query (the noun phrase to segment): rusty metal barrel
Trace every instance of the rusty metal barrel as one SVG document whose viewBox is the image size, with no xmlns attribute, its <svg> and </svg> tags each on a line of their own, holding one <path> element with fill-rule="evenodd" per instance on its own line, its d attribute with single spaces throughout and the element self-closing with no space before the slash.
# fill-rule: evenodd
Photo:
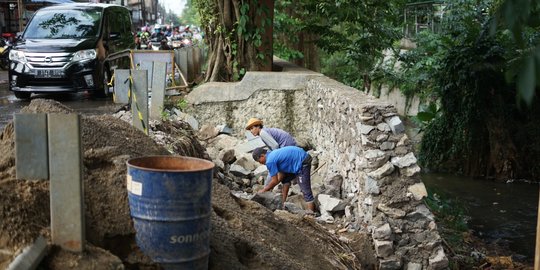
<svg viewBox="0 0 540 270">
<path fill-rule="evenodd" d="M 209 242 L 210 238 L 211 192 L 212 175 L 215 164 L 203 159 L 179 156 L 147 156 L 127 160 L 127 184 L 129 205 L 136 232 L 136 241 L 142 252 L 161 265 L 166 269 L 207 269 L 210 250 Z"/>
</svg>

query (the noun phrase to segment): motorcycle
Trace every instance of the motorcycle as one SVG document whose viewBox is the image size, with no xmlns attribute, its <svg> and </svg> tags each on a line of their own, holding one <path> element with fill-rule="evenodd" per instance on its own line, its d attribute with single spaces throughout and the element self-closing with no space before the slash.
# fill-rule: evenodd
<svg viewBox="0 0 540 270">
<path fill-rule="evenodd" d="M 164 37 L 159 38 L 155 37 L 150 40 L 150 46 L 152 50 L 169 50 L 171 49 L 168 44 L 168 39 Z"/>
<path fill-rule="evenodd" d="M 1 40 L 0 38 L 0 69 L 5 70 L 9 69 L 9 65 L 10 63 L 9 58 L 9 54 L 11 50 L 12 44 L 11 46 L 10 42 L 2 38 Z"/>
<path fill-rule="evenodd" d="M 138 49 L 142 50 L 146 50 L 149 49 L 149 38 L 146 36 L 141 36 L 139 39 Z"/>
<path fill-rule="evenodd" d="M 192 41 L 188 38 L 184 38 L 179 36 L 175 36 L 171 39 L 170 43 L 170 47 L 172 47 L 172 49 L 180 49 L 180 48 L 192 46 Z"/>
</svg>

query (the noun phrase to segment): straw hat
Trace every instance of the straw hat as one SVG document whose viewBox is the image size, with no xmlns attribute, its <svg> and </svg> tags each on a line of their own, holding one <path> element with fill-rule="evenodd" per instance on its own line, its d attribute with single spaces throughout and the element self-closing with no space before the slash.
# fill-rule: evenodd
<svg viewBox="0 0 540 270">
<path fill-rule="evenodd" d="M 263 121 L 257 118 L 252 118 L 250 119 L 249 120 L 247 124 L 246 129 L 246 130 L 250 130 L 251 127 L 257 125 L 263 125 Z"/>
</svg>

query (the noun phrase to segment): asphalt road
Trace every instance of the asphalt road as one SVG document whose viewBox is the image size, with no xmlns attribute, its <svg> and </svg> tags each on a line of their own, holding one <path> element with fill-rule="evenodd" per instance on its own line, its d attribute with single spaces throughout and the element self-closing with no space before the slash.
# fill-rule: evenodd
<svg viewBox="0 0 540 270">
<path fill-rule="evenodd" d="M 66 94 L 33 94 L 31 99 L 41 98 L 52 99 L 56 100 L 73 109 L 81 114 L 86 114 L 91 115 L 113 113 L 119 109 L 122 105 L 113 103 L 112 98 L 97 99 L 92 97 L 87 93 L 81 92 L 82 93 Z M 0 70 L 0 129 L 2 129 L 8 122 L 12 120 L 14 113 L 18 113 L 21 108 L 29 104 L 31 100 L 19 100 L 9 91 L 7 81 L 8 78 L 7 71 Z"/>
</svg>

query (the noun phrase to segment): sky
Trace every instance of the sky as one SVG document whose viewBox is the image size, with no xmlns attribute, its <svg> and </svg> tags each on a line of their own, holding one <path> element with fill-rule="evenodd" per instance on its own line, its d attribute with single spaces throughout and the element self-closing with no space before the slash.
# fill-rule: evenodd
<svg viewBox="0 0 540 270">
<path fill-rule="evenodd" d="M 172 12 L 178 15 L 181 15 L 181 13 L 186 3 L 186 0 L 159 0 L 160 4 L 161 2 L 167 10 L 172 10 Z"/>
</svg>

